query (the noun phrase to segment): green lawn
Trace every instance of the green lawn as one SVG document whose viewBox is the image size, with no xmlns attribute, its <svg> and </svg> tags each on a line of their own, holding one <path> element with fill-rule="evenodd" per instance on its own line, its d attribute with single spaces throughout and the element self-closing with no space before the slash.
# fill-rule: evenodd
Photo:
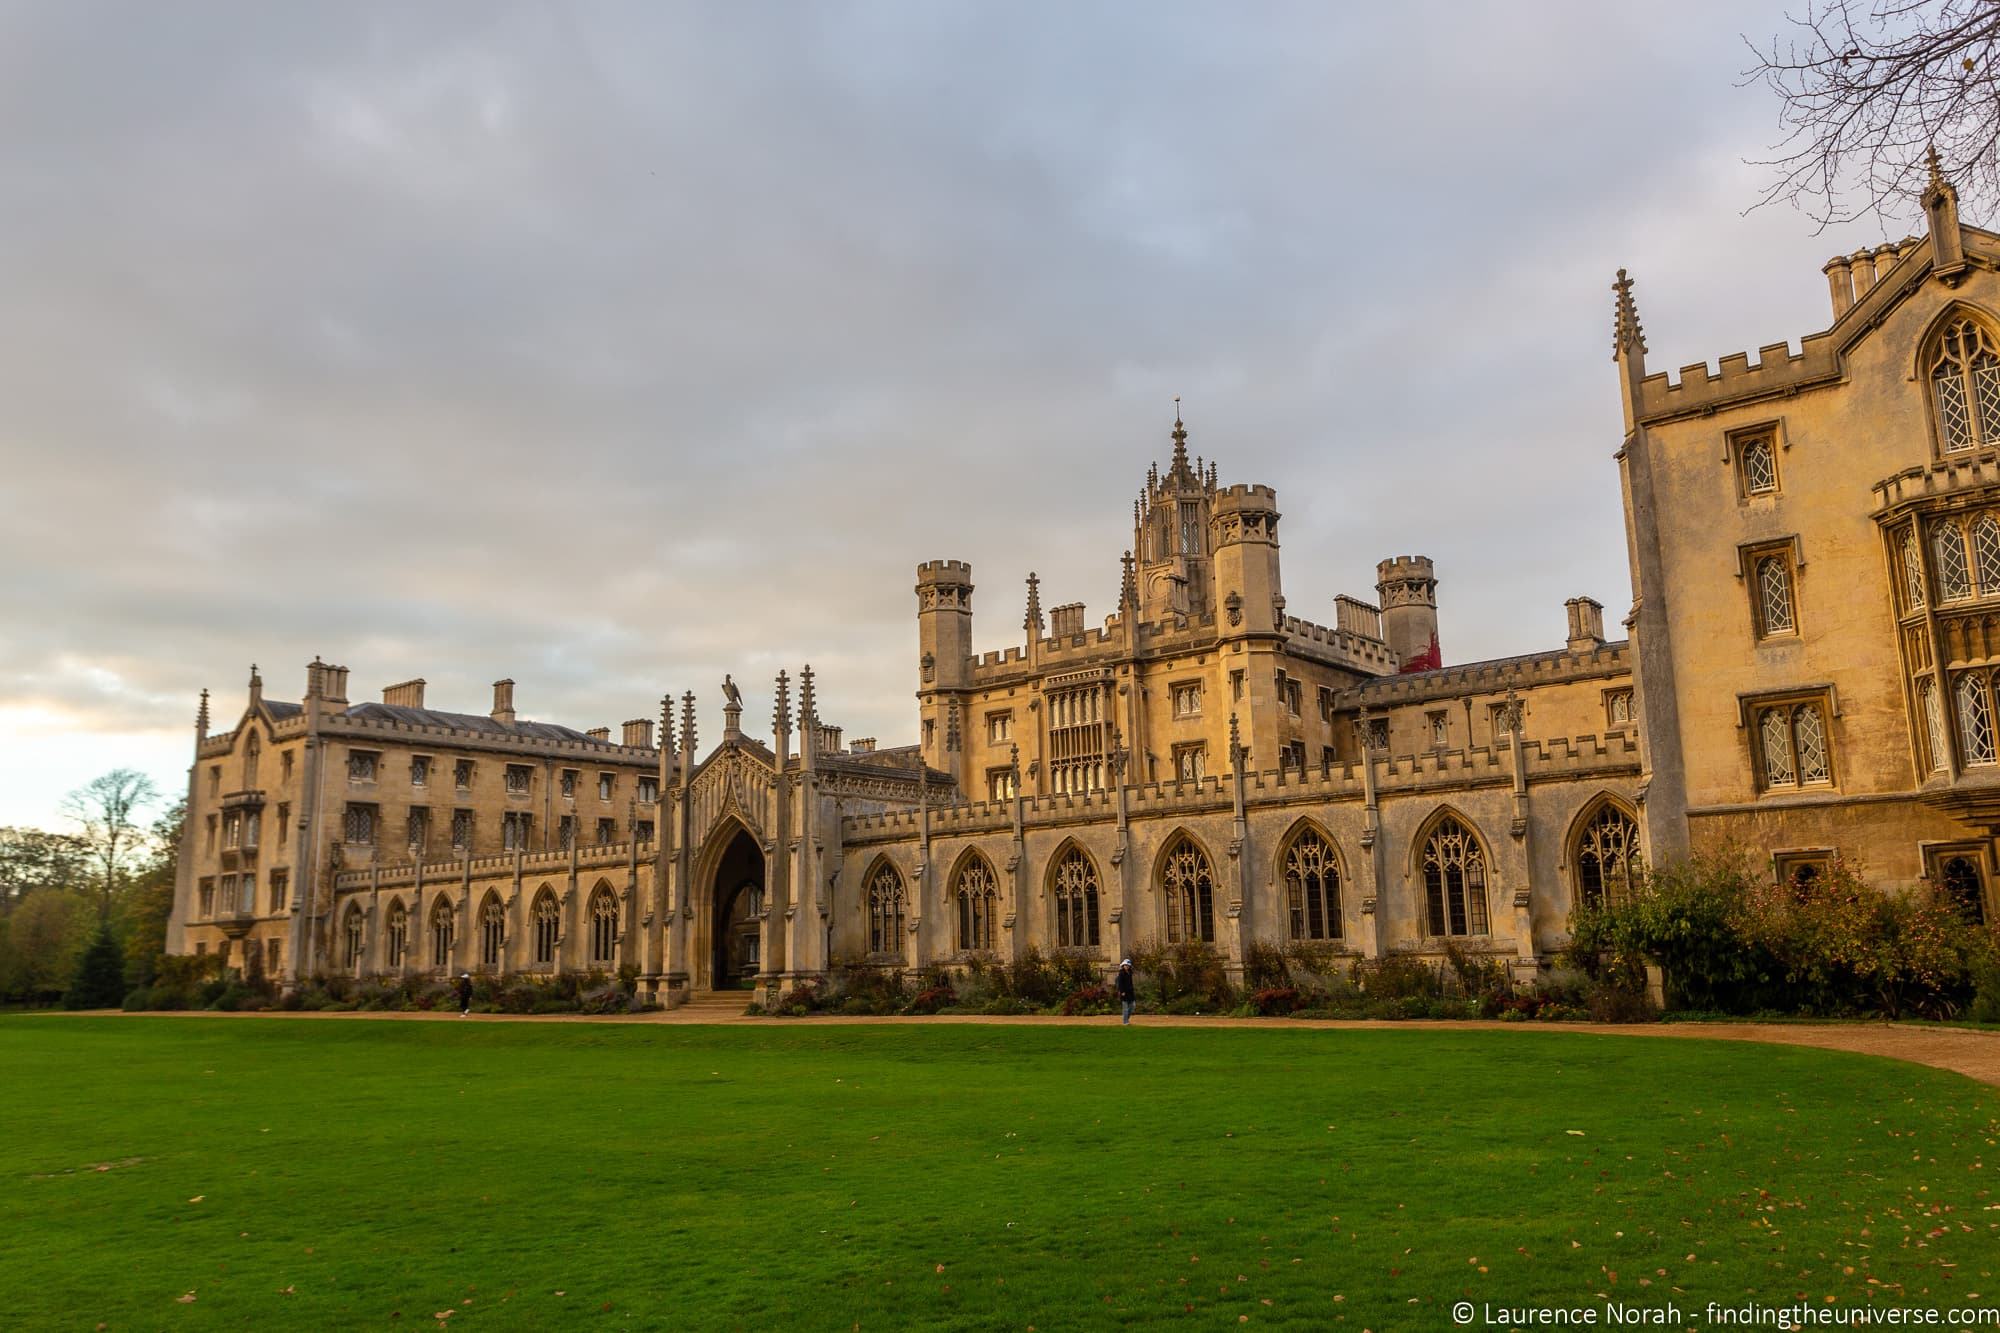
<svg viewBox="0 0 2000 1333">
<path fill-rule="evenodd" d="M 1872 1058 L 1749 1044 L 1543 1032 L 766 1024 L 725 1027 L 23 1016 L 0 1019 L 0 1327 L 351 1327 L 471 1326 L 822 1329 L 1090 1327 L 1147 1324 L 1374 1329 L 1447 1328 L 1453 1300 L 1529 1305 L 1769 1300 L 1982 1304 L 2000 1300 L 2000 1094 L 1957 1076 Z"/>
</svg>

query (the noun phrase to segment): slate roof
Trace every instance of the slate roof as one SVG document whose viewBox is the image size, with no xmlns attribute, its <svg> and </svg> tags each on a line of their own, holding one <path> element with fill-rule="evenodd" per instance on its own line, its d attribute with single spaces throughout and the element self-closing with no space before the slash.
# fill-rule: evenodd
<svg viewBox="0 0 2000 1333">
<path fill-rule="evenodd" d="M 610 741 L 596 738 L 574 729 L 557 724 L 524 720 L 502 723 L 486 715 L 467 714 L 375 702 L 366 702 L 348 707 L 340 716 L 385 721 L 410 726 L 446 728 L 497 737 L 564 741 L 611 748 L 622 748 Z"/>
</svg>

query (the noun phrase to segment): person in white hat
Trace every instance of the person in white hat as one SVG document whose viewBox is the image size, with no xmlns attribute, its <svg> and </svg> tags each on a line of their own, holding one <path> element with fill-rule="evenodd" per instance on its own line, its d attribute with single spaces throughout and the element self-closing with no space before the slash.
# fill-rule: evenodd
<svg viewBox="0 0 2000 1333">
<path fill-rule="evenodd" d="M 1122 1023 L 1129 1026 L 1136 1002 L 1136 987 L 1132 960 L 1127 958 L 1122 961 L 1116 977 L 1115 987 L 1122 1009 Z"/>
</svg>

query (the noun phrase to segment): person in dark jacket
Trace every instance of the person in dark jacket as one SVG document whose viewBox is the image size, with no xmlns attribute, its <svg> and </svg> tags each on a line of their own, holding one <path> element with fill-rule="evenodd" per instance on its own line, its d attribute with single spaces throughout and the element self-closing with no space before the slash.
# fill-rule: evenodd
<svg viewBox="0 0 2000 1333">
<path fill-rule="evenodd" d="M 461 973 L 456 983 L 456 993 L 461 1006 L 461 1016 L 468 1016 L 473 989 L 472 979 L 468 973 Z"/>
<path fill-rule="evenodd" d="M 1129 1026 L 1136 1002 L 1136 986 L 1132 960 L 1128 958 L 1122 961 L 1115 982 L 1115 989 L 1122 1008 L 1122 1023 Z"/>
</svg>

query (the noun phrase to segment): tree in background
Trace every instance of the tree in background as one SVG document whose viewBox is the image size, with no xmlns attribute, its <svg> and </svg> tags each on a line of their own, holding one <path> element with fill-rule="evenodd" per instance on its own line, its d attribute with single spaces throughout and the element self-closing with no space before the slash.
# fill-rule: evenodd
<svg viewBox="0 0 2000 1333">
<path fill-rule="evenodd" d="M 122 768 L 107 772 L 66 795 L 60 807 L 63 813 L 81 826 L 81 837 L 97 876 L 97 902 L 100 922 L 108 923 L 114 899 L 135 858 L 144 850 L 146 831 L 138 821 L 146 808 L 158 800 L 160 794 L 150 778 L 135 770 Z"/>
<path fill-rule="evenodd" d="M 74 888 L 82 882 L 85 872 L 86 847 L 76 836 L 30 828 L 0 827 L 0 916 L 8 913 L 31 893 L 53 889 Z"/>
<path fill-rule="evenodd" d="M 126 991 L 124 975 L 125 956 L 108 924 L 100 922 L 93 940 L 80 957 L 76 971 L 63 998 L 64 1006 L 70 1010 L 116 1008 L 122 1005 Z"/>
<path fill-rule="evenodd" d="M 1907 215 L 1928 180 L 1933 149 L 1967 201 L 2000 200 L 2000 0 L 1821 0 L 1792 22 L 1790 40 L 1773 39 L 1768 51 L 1758 47 L 1749 78 L 1760 79 L 1779 96 L 1786 137 L 1768 162 L 1778 175 L 1759 203 L 1791 202 L 1825 226 L 1872 214 Z"/>
<path fill-rule="evenodd" d="M 133 987 L 151 986 L 156 977 L 159 957 L 166 952 L 166 929 L 173 905 L 179 852 L 185 825 L 186 801 L 183 796 L 152 825 L 149 843 L 150 855 L 119 902 L 117 923 L 123 938 L 127 983 Z"/>
<path fill-rule="evenodd" d="M 71 981 L 75 962 L 97 924 L 89 894 L 66 890 L 53 890 L 30 895 L 5 920 L 4 948 L 0 948 L 0 997 L 31 1003 L 48 1003 L 60 996 Z"/>
</svg>

